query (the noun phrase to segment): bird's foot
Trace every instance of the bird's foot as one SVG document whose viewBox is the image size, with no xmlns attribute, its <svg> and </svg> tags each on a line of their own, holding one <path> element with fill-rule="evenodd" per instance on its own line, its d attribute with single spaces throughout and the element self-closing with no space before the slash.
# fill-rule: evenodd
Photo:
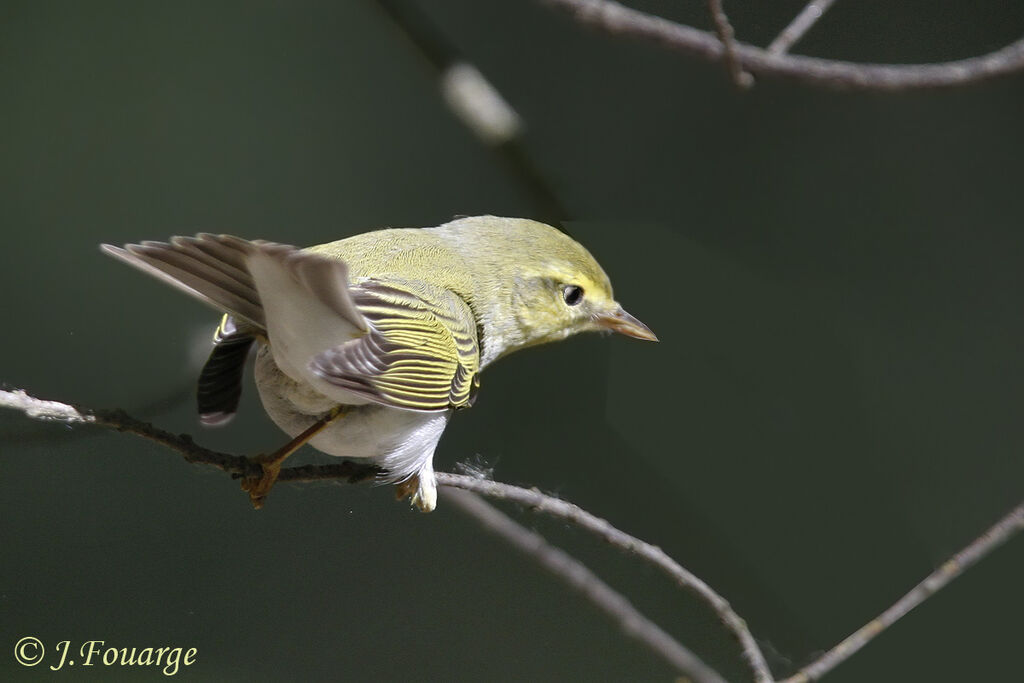
<svg viewBox="0 0 1024 683">
<path fill-rule="evenodd" d="M 435 478 L 432 471 L 426 477 L 423 472 L 395 485 L 396 498 L 400 500 L 410 496 L 410 504 L 423 512 L 432 512 L 436 507 L 437 495 Z"/>
<path fill-rule="evenodd" d="M 266 498 L 277 479 L 280 473 L 283 459 L 259 457 L 257 460 L 261 466 L 262 472 L 261 476 L 252 476 L 243 478 L 241 488 L 249 494 L 251 503 L 256 510 L 262 508 Z"/>
<path fill-rule="evenodd" d="M 339 405 L 335 407 L 301 433 L 275 452 L 268 455 L 257 456 L 253 460 L 261 466 L 262 473 L 259 477 L 251 476 L 243 478 L 241 488 L 249 494 L 251 503 L 255 509 L 260 509 L 263 505 L 266 498 L 281 472 L 282 464 L 289 456 L 310 440 L 333 422 L 344 415 L 347 411 L 347 407 Z"/>
</svg>

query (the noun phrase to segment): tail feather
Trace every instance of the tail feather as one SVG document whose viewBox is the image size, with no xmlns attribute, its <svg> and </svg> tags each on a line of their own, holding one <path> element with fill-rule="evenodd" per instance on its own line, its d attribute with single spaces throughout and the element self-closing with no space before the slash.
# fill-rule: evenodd
<svg viewBox="0 0 1024 683">
<path fill-rule="evenodd" d="M 259 240 L 252 242 L 228 235 L 199 234 L 195 237 L 174 237 L 168 242 L 143 242 L 122 247 L 101 245 L 104 252 L 185 292 L 235 319 L 248 333 L 268 340 L 277 366 L 292 379 L 337 393 L 338 387 L 328 384 L 311 369 L 311 361 L 323 351 L 346 343 L 367 333 L 370 325 L 353 301 L 346 264 L 339 259 L 281 244 Z M 214 404 L 207 407 L 214 422 L 230 413 L 236 405 L 232 387 L 245 356 L 241 346 L 234 352 L 214 351 L 208 375 L 213 381 L 201 391 Z M 353 398 L 350 392 L 345 392 L 345 399 Z"/>
<path fill-rule="evenodd" d="M 233 236 L 202 234 L 194 238 L 184 237 L 174 238 L 171 243 L 147 242 L 126 245 L 122 248 L 106 244 L 101 247 L 104 252 L 170 284 L 222 312 L 226 312 L 246 320 L 262 329 L 266 328 L 265 316 L 258 292 L 246 265 L 246 257 L 257 245 Z"/>
<path fill-rule="evenodd" d="M 197 406 L 201 422 L 208 426 L 219 426 L 227 423 L 237 411 L 241 395 L 244 371 L 249 350 L 256 339 L 250 331 L 237 327 L 230 316 L 225 314 L 214 336 L 214 346 L 208 359 L 202 369 L 197 386 Z"/>
<path fill-rule="evenodd" d="M 204 254 L 200 256 L 190 251 L 176 249 L 175 246 L 157 242 L 144 242 L 136 246 L 132 245 L 127 248 L 129 252 L 147 259 L 151 264 L 159 266 L 154 262 L 159 262 L 172 269 L 177 269 L 177 273 L 186 273 L 223 290 L 236 298 L 251 304 L 258 304 L 259 296 L 248 274 L 240 274 L 229 264 L 217 261 Z M 164 271 L 173 274 L 169 269 Z"/>
<path fill-rule="evenodd" d="M 222 271 L 227 276 L 232 278 L 249 289 L 254 289 L 252 278 L 245 263 L 246 254 L 259 242 L 247 243 L 243 240 L 237 246 L 229 240 L 229 236 L 216 236 L 208 234 L 201 234 L 196 237 L 171 237 L 170 245 L 179 251 Z"/>
</svg>

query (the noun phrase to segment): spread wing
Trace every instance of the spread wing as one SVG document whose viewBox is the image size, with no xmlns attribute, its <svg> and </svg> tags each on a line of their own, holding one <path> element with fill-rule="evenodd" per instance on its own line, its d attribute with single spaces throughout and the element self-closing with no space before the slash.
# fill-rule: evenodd
<svg viewBox="0 0 1024 683">
<path fill-rule="evenodd" d="M 448 290 L 421 282 L 366 280 L 349 289 L 358 310 L 369 324 L 368 334 L 319 353 L 310 364 L 310 369 L 324 381 L 373 401 L 398 408 L 429 411 L 466 406 L 471 403 L 478 385 L 479 351 L 475 318 L 466 302 Z"/>
</svg>

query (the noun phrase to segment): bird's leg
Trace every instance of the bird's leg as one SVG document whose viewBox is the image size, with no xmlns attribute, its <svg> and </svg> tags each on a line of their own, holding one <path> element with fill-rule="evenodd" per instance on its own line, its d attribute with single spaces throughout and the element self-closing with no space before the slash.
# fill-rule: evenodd
<svg viewBox="0 0 1024 683">
<path fill-rule="evenodd" d="M 335 407 L 324 416 L 275 452 L 255 457 L 255 461 L 261 465 L 262 475 L 258 477 L 245 477 L 242 481 L 241 488 L 249 493 L 251 503 L 255 509 L 260 509 L 263 505 L 268 494 L 279 476 L 283 462 L 292 454 L 331 424 L 345 414 L 346 408 L 340 405 Z"/>
</svg>

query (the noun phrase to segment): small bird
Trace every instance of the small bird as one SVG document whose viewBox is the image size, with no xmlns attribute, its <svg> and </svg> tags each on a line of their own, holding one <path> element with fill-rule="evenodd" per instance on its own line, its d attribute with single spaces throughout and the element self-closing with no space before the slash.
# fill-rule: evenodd
<svg viewBox="0 0 1024 683">
<path fill-rule="evenodd" d="M 258 344 L 254 377 L 266 413 L 293 440 L 260 460 L 263 476 L 242 481 L 255 507 L 261 507 L 286 458 L 305 443 L 333 456 L 370 461 L 419 509 L 428 513 L 436 507 L 436 482 L 431 459 L 453 411 L 473 404 L 482 368 L 510 352 L 587 331 L 610 330 L 643 340 L 658 341 L 652 331 L 615 302 L 608 276 L 584 247 L 552 226 L 526 219 L 479 216 L 461 218 L 433 228 L 377 230 L 304 249 L 272 242 L 209 234 L 117 246 L 103 244 L 101 250 L 186 292 L 225 314 L 214 336 L 215 347 L 199 379 L 199 411 L 204 424 L 223 424 L 237 411 L 244 361 L 253 342 Z"/>
</svg>

